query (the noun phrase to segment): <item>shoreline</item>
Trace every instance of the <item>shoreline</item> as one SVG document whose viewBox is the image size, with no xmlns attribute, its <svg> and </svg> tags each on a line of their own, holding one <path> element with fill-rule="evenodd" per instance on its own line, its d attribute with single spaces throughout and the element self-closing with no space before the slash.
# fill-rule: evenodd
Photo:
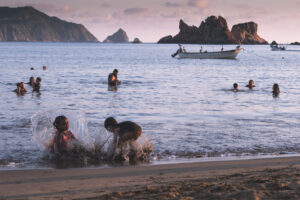
<svg viewBox="0 0 300 200">
<path fill-rule="evenodd" d="M 208 195 L 200 198 L 209 199 L 218 199 L 227 195 L 248 195 L 257 197 L 256 200 L 267 195 L 272 199 L 276 193 L 286 191 L 283 195 L 289 195 L 292 197 L 300 197 L 300 156 L 284 157 L 255 159 L 222 161 L 194 162 L 185 163 L 154 165 L 144 165 L 116 167 L 110 168 L 91 168 L 69 169 L 33 169 L 0 171 L 0 199 L 55 199 L 59 198 L 74 199 L 139 199 L 143 198 L 160 199 L 196 199 L 201 197 L 196 195 Z M 235 199 L 246 199 L 239 196 Z M 219 187 L 218 193 L 214 190 Z M 272 192 L 272 187 L 276 189 Z M 199 194 L 199 190 L 204 191 Z M 227 185 L 223 184 L 224 180 Z"/>
</svg>

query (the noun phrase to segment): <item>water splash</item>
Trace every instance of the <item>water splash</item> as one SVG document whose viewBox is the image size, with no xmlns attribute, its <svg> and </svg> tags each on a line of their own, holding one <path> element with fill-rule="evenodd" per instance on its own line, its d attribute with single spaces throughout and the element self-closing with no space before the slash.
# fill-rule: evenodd
<svg viewBox="0 0 300 200">
<path fill-rule="evenodd" d="M 44 152 L 44 161 L 51 161 L 57 168 L 76 167 L 76 166 L 81 167 L 104 164 L 108 163 L 113 164 L 127 163 L 128 162 L 134 164 L 142 162 L 149 162 L 150 154 L 153 149 L 153 145 L 147 137 L 143 135 L 137 140 L 135 149 L 133 152 L 128 145 L 124 147 L 121 156 L 120 153 L 112 155 L 114 151 L 113 134 L 100 127 L 96 129 L 90 135 L 85 113 L 81 111 L 72 111 L 56 112 L 48 111 L 44 112 L 40 111 L 31 116 L 31 129 L 33 141 L 36 143 L 40 150 Z M 65 115 L 68 119 L 70 127 L 69 130 L 73 133 L 77 140 L 71 143 L 72 148 L 70 150 L 67 155 L 60 156 L 58 157 L 51 152 L 55 130 L 52 124 L 56 116 L 60 115 Z"/>
</svg>

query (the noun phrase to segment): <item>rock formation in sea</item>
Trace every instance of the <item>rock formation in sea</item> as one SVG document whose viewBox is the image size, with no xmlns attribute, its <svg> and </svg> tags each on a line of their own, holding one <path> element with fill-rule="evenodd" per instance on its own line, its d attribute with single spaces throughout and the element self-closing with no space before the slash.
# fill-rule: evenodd
<svg viewBox="0 0 300 200">
<path fill-rule="evenodd" d="M 135 38 L 132 43 L 137 43 L 138 44 L 143 42 L 139 39 L 139 38 Z"/>
<path fill-rule="evenodd" d="M 0 41 L 17 41 L 40 42 L 99 42 L 83 25 L 69 22 L 60 19 L 56 17 L 50 17 L 44 13 L 41 12 L 32 7 L 20 7 L 14 8 L 4 7 L 0 7 Z"/>
<path fill-rule="evenodd" d="M 128 43 L 129 41 L 129 39 L 126 33 L 123 29 L 120 28 L 117 32 L 112 35 L 109 36 L 102 42 L 107 43 Z"/>
<path fill-rule="evenodd" d="M 258 25 L 256 23 L 252 22 L 247 22 L 249 23 L 244 23 L 238 24 L 233 26 L 231 32 L 237 42 L 245 44 L 268 44 L 268 42 L 260 37 L 259 37 L 257 33 L 257 29 Z"/>
<path fill-rule="evenodd" d="M 300 45 L 300 42 L 294 42 L 292 43 L 290 44 L 292 45 Z"/>
<path fill-rule="evenodd" d="M 234 35 L 229 29 L 226 20 L 222 17 L 210 16 L 204 21 L 202 21 L 199 27 L 187 25 L 183 20 L 180 20 L 179 25 L 180 30 L 178 34 L 173 37 L 170 35 L 164 37 L 159 40 L 158 43 L 178 43 L 201 44 L 235 44 L 239 43 L 248 44 L 263 44 L 268 43 L 257 35 L 257 24 L 251 22 L 243 24 L 239 24 L 234 26 Z"/>
</svg>

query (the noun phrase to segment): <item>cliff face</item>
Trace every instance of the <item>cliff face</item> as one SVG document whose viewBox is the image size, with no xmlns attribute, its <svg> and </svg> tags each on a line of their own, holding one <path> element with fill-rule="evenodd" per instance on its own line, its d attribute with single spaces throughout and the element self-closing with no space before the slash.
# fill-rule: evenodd
<svg viewBox="0 0 300 200">
<path fill-rule="evenodd" d="M 235 25 L 233 26 L 231 31 L 233 35 L 237 41 L 238 42 L 246 44 L 267 44 L 267 41 L 258 36 L 257 31 L 257 24 L 253 22 L 247 22 L 249 23 L 244 23 Z"/>
<path fill-rule="evenodd" d="M 126 33 L 123 29 L 120 28 L 117 32 L 112 35 L 107 37 L 103 42 L 106 43 L 128 43 L 129 41 L 129 39 Z"/>
<path fill-rule="evenodd" d="M 238 43 L 251 44 L 256 44 L 258 43 L 263 44 L 267 42 L 261 38 L 257 34 L 257 26 L 254 22 L 236 25 L 233 27 L 234 33 L 229 30 L 226 20 L 222 16 L 217 17 L 213 16 L 209 16 L 205 21 L 202 21 L 199 27 L 194 26 L 190 26 L 183 22 L 183 20 L 180 20 L 179 25 L 180 30 L 178 34 L 173 37 L 171 35 L 161 38 L 157 43 L 178 43 L 201 44 L 234 44 Z"/>
<path fill-rule="evenodd" d="M 61 20 L 56 17 L 51 17 L 37 10 L 32 7 L 24 7 L 14 8 L 4 7 L 0 7 L 0 41 L 30 41 L 37 42 L 35 41 L 46 42 L 99 42 L 83 25 L 79 24 L 72 23 Z"/>
</svg>

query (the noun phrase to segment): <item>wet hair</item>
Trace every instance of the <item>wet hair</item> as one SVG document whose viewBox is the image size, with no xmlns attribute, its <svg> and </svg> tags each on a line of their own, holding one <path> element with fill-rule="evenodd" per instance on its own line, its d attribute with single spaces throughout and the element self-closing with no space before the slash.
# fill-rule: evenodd
<svg viewBox="0 0 300 200">
<path fill-rule="evenodd" d="M 114 73 L 118 73 L 118 69 L 114 69 L 113 72 Z"/>
<path fill-rule="evenodd" d="M 19 82 L 15 84 L 17 85 L 15 86 L 20 87 L 21 85 L 21 83 Z"/>
<path fill-rule="evenodd" d="M 39 76 L 38 78 L 37 76 L 36 81 L 40 81 L 41 83 L 42 80 Z"/>
<path fill-rule="evenodd" d="M 238 84 L 236 83 L 234 83 L 233 86 L 235 89 L 238 88 Z"/>
<path fill-rule="evenodd" d="M 57 116 L 54 121 L 53 124 L 53 125 L 57 130 L 61 130 L 63 131 L 68 130 L 68 121 L 67 117 L 66 117 L 63 115 L 59 116 Z M 62 121 L 64 121 L 66 124 L 64 128 L 62 129 L 58 129 L 61 127 L 58 127 L 58 124 Z"/>
<path fill-rule="evenodd" d="M 108 119 L 107 117 L 104 123 L 104 126 L 107 130 L 109 127 L 113 127 L 117 126 L 118 122 L 112 117 L 108 117 Z"/>
<path fill-rule="evenodd" d="M 254 83 L 254 81 L 253 80 L 249 80 L 249 86 L 251 82 Z"/>
<path fill-rule="evenodd" d="M 30 77 L 29 79 L 30 81 L 35 79 L 33 78 L 35 77 Z"/>
</svg>

